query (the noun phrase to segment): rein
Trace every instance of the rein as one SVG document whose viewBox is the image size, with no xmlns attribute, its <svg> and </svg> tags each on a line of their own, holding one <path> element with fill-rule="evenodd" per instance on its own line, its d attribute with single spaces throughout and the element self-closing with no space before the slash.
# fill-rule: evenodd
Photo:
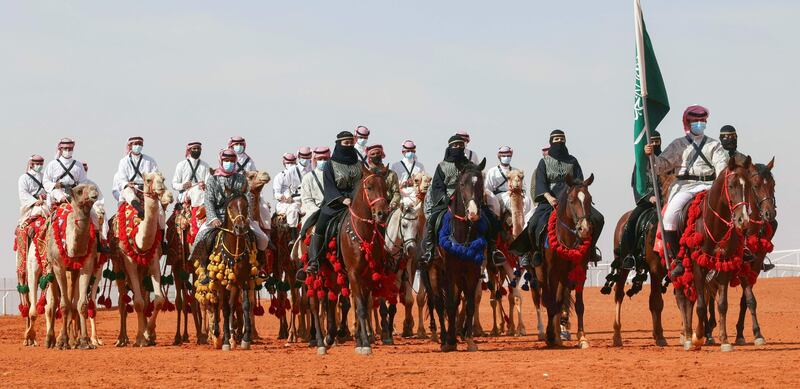
<svg viewBox="0 0 800 389">
<path fill-rule="evenodd" d="M 705 199 L 704 204 L 704 208 L 711 211 L 713 215 L 717 217 L 721 222 L 727 226 L 724 236 L 728 236 L 731 229 L 734 229 L 733 214 L 736 208 L 743 206 L 747 207 L 749 204 L 743 197 L 743 201 L 734 204 L 731 199 L 728 187 L 728 178 L 734 174 L 728 170 L 725 175 L 724 186 L 724 192 L 730 215 L 729 221 L 724 218 L 710 205 L 708 195 Z M 706 234 L 715 244 L 719 244 L 724 238 L 717 240 L 709 229 L 705 219 L 705 212 L 703 212 L 703 224 Z"/>
</svg>

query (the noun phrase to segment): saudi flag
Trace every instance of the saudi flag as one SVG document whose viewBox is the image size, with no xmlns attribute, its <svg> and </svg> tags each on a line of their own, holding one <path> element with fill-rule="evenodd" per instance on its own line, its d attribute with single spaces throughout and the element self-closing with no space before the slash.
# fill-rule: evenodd
<svg viewBox="0 0 800 389">
<path fill-rule="evenodd" d="M 635 35 L 636 45 L 635 86 L 635 96 L 634 113 L 635 189 L 638 196 L 643 196 L 647 191 L 647 181 L 651 180 L 647 172 L 648 160 L 644 153 L 644 146 L 648 143 L 650 131 L 655 130 L 670 109 L 664 83 L 658 65 L 650 38 L 646 29 L 639 0 L 634 0 Z"/>
</svg>

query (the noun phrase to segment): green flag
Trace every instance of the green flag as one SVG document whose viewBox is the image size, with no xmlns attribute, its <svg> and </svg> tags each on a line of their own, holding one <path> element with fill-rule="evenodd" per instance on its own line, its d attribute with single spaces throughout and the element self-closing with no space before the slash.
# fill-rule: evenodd
<svg viewBox="0 0 800 389">
<path fill-rule="evenodd" d="M 642 196 L 647 193 L 648 183 L 651 179 L 647 172 L 648 160 L 644 153 L 644 147 L 649 141 L 649 133 L 654 130 L 666 115 L 670 109 L 664 84 L 651 41 L 645 27 L 639 0 L 634 0 L 635 33 L 636 47 L 634 122 L 635 171 L 634 175 L 635 189 L 638 196 Z"/>
</svg>

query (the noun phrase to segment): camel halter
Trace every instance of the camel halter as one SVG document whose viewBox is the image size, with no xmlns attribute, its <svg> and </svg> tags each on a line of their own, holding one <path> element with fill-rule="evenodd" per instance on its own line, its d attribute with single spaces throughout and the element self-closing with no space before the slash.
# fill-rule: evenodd
<svg viewBox="0 0 800 389">
<path fill-rule="evenodd" d="M 728 184 L 729 178 L 735 174 L 730 171 L 726 171 L 725 175 L 725 179 L 723 184 L 726 201 L 728 205 L 730 216 L 730 221 L 724 218 L 710 205 L 708 196 L 705 197 L 704 204 L 705 208 L 709 210 L 721 221 L 728 227 L 725 236 L 734 227 L 733 216 L 735 209 L 741 206 L 749 207 L 749 202 L 747 202 L 743 191 L 742 195 L 743 201 L 734 204 L 731 199 Z M 719 244 L 721 240 L 717 240 L 713 235 L 713 233 L 709 230 L 708 225 L 705 221 L 705 212 L 704 214 L 703 225 L 706 233 L 715 244 Z"/>
</svg>

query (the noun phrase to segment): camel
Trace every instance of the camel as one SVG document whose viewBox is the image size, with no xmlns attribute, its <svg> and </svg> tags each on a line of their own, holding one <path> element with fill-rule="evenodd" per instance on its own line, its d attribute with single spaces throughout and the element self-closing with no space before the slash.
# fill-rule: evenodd
<svg viewBox="0 0 800 389">
<path fill-rule="evenodd" d="M 155 345 L 156 339 L 155 325 L 158 313 L 166 299 L 161 286 L 161 272 L 158 260 L 161 256 L 161 244 L 156 238 L 161 236 L 158 221 L 163 201 L 171 201 L 171 193 L 165 188 L 163 175 L 159 172 L 143 173 L 144 219 L 139 219 L 132 208 L 127 204 L 121 204 L 120 209 L 124 214 L 118 213 L 112 220 L 110 229 L 114 238 L 112 242 L 115 246 L 115 269 L 119 272 L 124 271 L 125 279 L 117 279 L 120 295 L 120 330 L 116 344 L 117 347 L 125 347 L 129 342 L 126 323 L 126 308 L 127 300 L 126 285 L 133 293 L 133 307 L 138 317 L 138 328 L 134 346 L 140 347 Z M 133 225 L 136 230 L 135 235 L 128 237 L 130 225 L 122 231 L 126 239 L 120 239 L 120 223 L 126 223 L 133 217 Z M 151 307 L 149 299 L 149 285 L 144 285 L 148 278 L 156 297 Z M 147 316 L 148 312 L 150 317 L 148 322 Z"/>
<path fill-rule="evenodd" d="M 510 203 L 509 208 L 506 213 L 508 216 L 506 222 L 511 228 L 511 235 L 508 242 L 511 242 L 522 233 L 525 225 L 525 205 L 524 180 L 524 171 L 513 169 L 508 176 L 508 191 Z M 509 324 L 508 331 L 509 335 L 513 335 L 526 336 L 526 330 L 522 318 L 522 296 L 520 283 L 521 269 L 520 272 L 512 272 L 513 276 L 513 287 L 509 284 L 509 288 L 512 293 L 509 294 Z M 508 262 L 503 266 L 507 267 L 507 272 L 511 269 Z M 544 334 L 544 327 L 540 325 L 540 333 Z M 541 310 L 537 309 L 537 316 L 539 316 Z M 517 324 L 515 329 L 515 316 Z"/>
<path fill-rule="evenodd" d="M 263 187 L 272 180 L 267 171 L 250 171 L 245 174 L 248 184 L 250 195 L 249 204 L 252 215 L 251 222 L 251 228 L 257 228 L 253 223 L 257 223 L 259 228 L 269 236 L 270 226 L 265 224 L 263 220 L 269 220 L 270 215 L 263 215 L 263 213 L 268 212 L 267 206 L 262 199 L 261 194 Z M 255 340 L 260 339 L 255 324 L 255 316 L 252 312 L 258 301 L 254 288 L 250 288 L 248 291 L 250 301 L 251 317 L 252 338 Z M 267 265 L 263 262 L 262 266 Z M 294 299 L 294 291 L 293 293 L 293 301 Z"/>
<path fill-rule="evenodd" d="M 97 252 L 96 255 L 95 270 L 92 279 L 93 281 L 89 290 L 89 301 L 93 304 L 97 304 L 97 288 L 102 278 L 103 268 L 104 263 L 101 258 L 104 254 Z M 91 329 L 90 332 L 90 337 L 91 343 L 95 346 L 99 346 L 103 345 L 102 340 L 97 336 L 95 315 L 90 315 L 89 320 Z M 102 206 L 96 206 L 94 207 L 98 220 L 98 225 L 102 227 L 105 222 L 106 218 L 105 208 Z M 99 307 L 95 305 L 95 312 Z M 100 240 L 100 232 L 98 232 L 98 237 Z"/>
<path fill-rule="evenodd" d="M 48 348 L 56 347 L 66 349 L 72 346 L 82 349 L 95 348 L 88 336 L 87 326 L 88 304 L 88 290 L 95 265 L 96 247 L 96 236 L 90 215 L 91 208 L 99 196 L 95 185 L 81 184 L 72 189 L 70 202 L 59 206 L 48 224 L 45 238 L 47 263 L 51 266 L 56 282 L 48 289 L 51 296 L 60 298 L 60 307 L 63 317 L 61 332 L 57 340 L 54 333 L 55 321 L 48 317 L 47 324 L 47 338 L 46 343 Z M 78 323 L 79 333 L 75 333 L 71 343 L 68 337 L 68 325 L 74 320 Z M 53 312 L 55 307 L 56 299 L 51 297 L 48 302 L 48 311 Z"/>
<path fill-rule="evenodd" d="M 44 257 L 45 247 L 43 237 L 38 231 L 44 231 L 44 217 L 32 221 L 19 230 L 16 243 L 17 247 L 17 264 L 19 284 L 23 286 L 22 290 L 18 289 L 20 293 L 20 313 L 25 317 L 24 346 L 38 346 L 36 339 L 36 320 L 38 315 L 37 302 L 39 289 L 38 282 L 45 269 L 49 267 Z M 33 231 L 33 223 L 43 223 L 37 229 Z M 30 227 L 32 235 L 27 234 Z"/>
</svg>

